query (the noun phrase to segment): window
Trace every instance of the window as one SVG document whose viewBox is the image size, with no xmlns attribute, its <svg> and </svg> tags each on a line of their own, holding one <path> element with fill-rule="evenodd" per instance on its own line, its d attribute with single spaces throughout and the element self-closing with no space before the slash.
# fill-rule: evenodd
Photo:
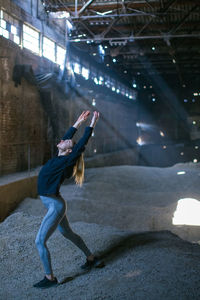
<svg viewBox="0 0 200 300">
<path fill-rule="evenodd" d="M 82 75 L 87 81 L 89 78 L 89 70 L 87 68 L 83 67 L 82 68 Z"/>
<path fill-rule="evenodd" d="M 43 56 L 54 62 L 55 62 L 55 42 L 54 42 L 51 40 L 45 37 L 43 37 Z"/>
<path fill-rule="evenodd" d="M 81 68 L 80 63 L 79 65 L 76 61 L 73 65 L 74 72 L 77 74 L 81 74 Z"/>
<path fill-rule="evenodd" d="M 105 75 L 105 84 L 107 88 L 110 88 L 110 77 L 107 75 Z"/>
<path fill-rule="evenodd" d="M 116 83 L 114 79 L 111 79 L 111 83 L 110 88 L 113 90 L 111 91 L 115 91 L 116 90 L 115 85 L 116 87 Z"/>
<path fill-rule="evenodd" d="M 31 27 L 24 24 L 23 25 L 23 47 L 24 47 L 34 52 L 35 53 L 39 54 L 39 32 L 31 28 Z"/>
<path fill-rule="evenodd" d="M 96 76 L 93 80 L 94 80 L 95 84 L 97 84 L 98 86 L 99 82 L 97 78 Z"/>
<path fill-rule="evenodd" d="M 56 50 L 57 48 L 56 53 L 56 63 L 59 64 L 61 69 L 64 69 L 65 58 L 66 50 L 63 48 L 57 45 Z"/>
<path fill-rule="evenodd" d="M 103 85 L 104 81 L 104 78 L 102 72 L 101 75 L 99 77 L 99 84 L 102 85 Z"/>
<path fill-rule="evenodd" d="M 9 39 L 18 44 L 20 44 L 20 34 L 19 25 L 19 21 L 15 19 L 2 10 L 0 10 L 0 35 L 1 35 L 6 38 Z"/>
</svg>

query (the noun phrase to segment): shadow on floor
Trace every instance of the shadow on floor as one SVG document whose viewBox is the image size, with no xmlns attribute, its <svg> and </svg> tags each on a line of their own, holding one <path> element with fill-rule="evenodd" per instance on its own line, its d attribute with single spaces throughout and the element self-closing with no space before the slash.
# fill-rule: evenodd
<svg viewBox="0 0 200 300">
<path fill-rule="evenodd" d="M 115 260 L 119 257 L 123 255 L 127 252 L 137 247 L 145 246 L 146 245 L 155 243 L 159 241 L 164 240 L 170 237 L 172 237 L 170 238 L 176 237 L 179 239 L 177 236 L 172 233 L 168 231 L 160 231 L 158 232 L 150 232 L 138 233 L 134 234 L 132 233 L 121 238 L 117 241 L 109 248 L 106 249 L 100 253 L 99 253 L 98 257 L 102 263 L 101 265 L 96 268 L 102 268 L 107 264 Z M 75 272 L 69 276 L 65 277 L 60 283 L 61 284 L 71 281 L 92 271 L 94 269 L 86 270 L 81 270 L 80 268 L 80 271 Z"/>
</svg>

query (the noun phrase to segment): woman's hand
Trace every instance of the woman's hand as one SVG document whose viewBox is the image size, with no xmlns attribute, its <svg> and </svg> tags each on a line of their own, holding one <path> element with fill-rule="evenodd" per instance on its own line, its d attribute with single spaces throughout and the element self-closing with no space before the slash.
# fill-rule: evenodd
<svg viewBox="0 0 200 300">
<path fill-rule="evenodd" d="M 90 111 L 83 111 L 82 113 L 77 120 L 73 126 L 73 127 L 78 128 L 82 123 L 86 121 L 90 114 Z"/>
<path fill-rule="evenodd" d="M 100 115 L 99 112 L 95 111 L 94 110 L 93 115 L 91 122 L 90 127 L 93 127 L 94 128 L 98 120 Z"/>
</svg>

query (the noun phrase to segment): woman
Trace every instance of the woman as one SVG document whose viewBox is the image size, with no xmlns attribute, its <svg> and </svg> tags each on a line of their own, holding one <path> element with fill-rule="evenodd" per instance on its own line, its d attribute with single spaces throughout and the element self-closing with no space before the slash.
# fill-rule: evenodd
<svg viewBox="0 0 200 300">
<path fill-rule="evenodd" d="M 69 225 L 66 214 L 66 205 L 65 201 L 61 196 L 59 192 L 60 186 L 65 179 L 74 176 L 77 184 L 81 185 L 84 178 L 84 169 L 83 152 L 99 117 L 99 113 L 94 111 L 90 126 L 85 128 L 85 132 L 84 134 L 77 144 L 74 144 L 72 138 L 80 125 L 87 120 L 90 114 L 90 111 L 84 111 L 72 127 L 71 126 L 57 146 L 58 152 L 56 156 L 51 159 L 44 165 L 39 174 L 38 181 L 38 193 L 43 203 L 48 210 L 46 215 L 43 220 L 36 238 L 36 245 L 45 271 L 45 275 L 44 279 L 35 284 L 34 287 L 39 288 L 47 288 L 56 285 L 58 282 L 56 278 L 53 274 L 51 263 L 50 254 L 46 244 L 47 240 L 53 233 L 57 227 L 65 238 L 70 240 L 83 251 L 87 258 L 86 262 L 81 268 L 87 269 L 98 265 L 98 260 L 90 251 L 80 236 L 73 232 Z"/>
</svg>

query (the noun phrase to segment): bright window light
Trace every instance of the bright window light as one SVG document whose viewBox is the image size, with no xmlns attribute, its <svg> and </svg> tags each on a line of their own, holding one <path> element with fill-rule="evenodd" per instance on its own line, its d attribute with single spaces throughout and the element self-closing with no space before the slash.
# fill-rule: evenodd
<svg viewBox="0 0 200 300">
<path fill-rule="evenodd" d="M 51 12 L 48 14 L 54 18 L 61 19 L 66 18 L 66 19 L 70 17 L 70 16 L 69 12 L 63 11 L 59 11 L 55 12 Z"/>
<path fill-rule="evenodd" d="M 160 130 L 160 134 L 163 138 L 165 136 L 163 132 L 161 131 Z"/>
<path fill-rule="evenodd" d="M 98 80 L 95 76 L 94 80 L 95 84 L 99 84 Z"/>
<path fill-rule="evenodd" d="M 110 82 L 108 81 L 106 81 L 105 84 L 109 89 L 110 87 Z"/>
<path fill-rule="evenodd" d="M 15 35 L 17 35 L 17 28 L 13 25 L 11 25 L 11 33 Z"/>
<path fill-rule="evenodd" d="M 99 45 L 98 48 L 99 48 L 99 52 L 101 55 L 105 55 L 105 50 L 104 50 L 102 45 Z"/>
<path fill-rule="evenodd" d="M 46 37 L 43 37 L 43 56 L 54 62 L 55 62 L 55 42 L 54 42 Z"/>
<path fill-rule="evenodd" d="M 187 173 L 184 171 L 180 171 L 176 173 L 178 174 L 176 175 L 183 175 Z"/>
<path fill-rule="evenodd" d="M 200 201 L 197 200 L 193 198 L 183 198 L 178 201 L 177 207 L 173 217 L 172 220 L 173 225 L 185 225 L 200 226 L 200 217 L 199 219 L 200 213 Z"/>
<path fill-rule="evenodd" d="M 139 146 L 140 144 L 140 146 L 145 144 L 144 140 L 140 137 L 138 137 L 138 139 L 136 141 Z"/>
<path fill-rule="evenodd" d="M 68 29 L 71 30 L 73 27 L 72 23 L 68 20 L 66 20 L 66 24 Z"/>
<path fill-rule="evenodd" d="M 23 47 L 24 47 L 38 54 L 39 54 L 39 32 L 31 28 L 31 27 L 24 24 L 23 25 Z"/>
<path fill-rule="evenodd" d="M 4 29 L 6 29 L 6 21 L 2 19 L 0 21 L 0 26 Z"/>
<path fill-rule="evenodd" d="M 83 67 L 82 68 L 82 75 L 87 81 L 89 78 L 89 70 L 87 68 Z"/>
<path fill-rule="evenodd" d="M 64 66 L 65 58 L 66 51 L 65 49 L 57 45 L 56 50 L 56 60 L 57 64 L 59 64 L 63 70 Z"/>
<path fill-rule="evenodd" d="M 3 37 L 6 37 L 4 38 L 9 39 L 9 32 L 7 30 L 3 29 L 2 33 Z"/>
<path fill-rule="evenodd" d="M 7 30 L 3 29 L 2 32 L 3 37 L 7 38 L 8 40 L 9 38 L 9 32 Z"/>
<path fill-rule="evenodd" d="M 101 75 L 99 78 L 100 81 L 103 81 L 104 79 Z"/>
<path fill-rule="evenodd" d="M 76 63 L 74 63 L 74 71 L 76 74 L 80 74 L 81 72 L 81 68 L 80 64 Z"/>
</svg>

